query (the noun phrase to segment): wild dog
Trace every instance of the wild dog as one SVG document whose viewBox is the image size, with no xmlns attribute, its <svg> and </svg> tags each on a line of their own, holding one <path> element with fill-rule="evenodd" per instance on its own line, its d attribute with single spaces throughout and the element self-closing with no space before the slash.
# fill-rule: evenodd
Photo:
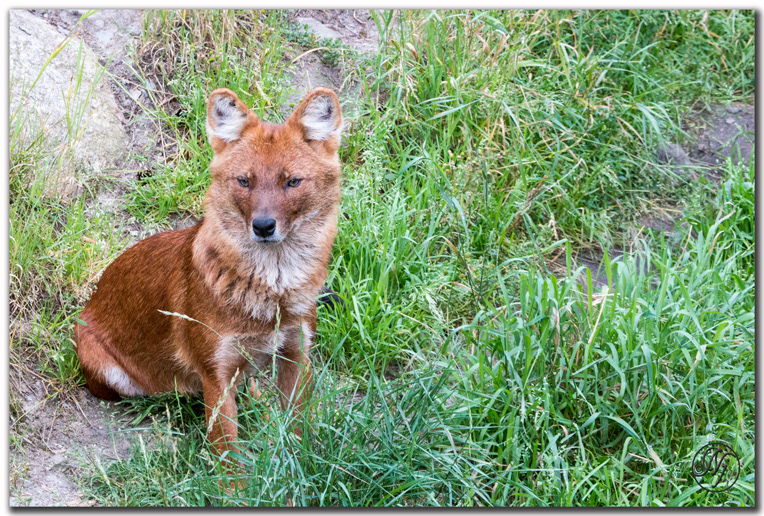
<svg viewBox="0 0 764 516">
<path fill-rule="evenodd" d="M 107 400 L 172 391 L 203 394 L 210 440 L 219 454 L 232 449 L 237 437 L 235 387 L 243 377 L 274 359 L 277 369 L 277 385 L 284 410 L 299 412 L 311 380 L 309 352 L 316 329 L 316 301 L 325 280 L 331 249 L 337 230 L 337 215 L 340 198 L 340 165 L 338 155 L 342 118 L 338 97 L 330 90 L 321 87 L 309 93 L 283 125 L 261 121 L 234 92 L 224 88 L 213 91 L 207 105 L 207 132 L 214 156 L 210 164 L 211 183 L 204 200 L 205 216 L 194 227 L 156 234 L 130 247 L 105 270 L 75 329 L 75 343 L 90 393 Z"/>
</svg>

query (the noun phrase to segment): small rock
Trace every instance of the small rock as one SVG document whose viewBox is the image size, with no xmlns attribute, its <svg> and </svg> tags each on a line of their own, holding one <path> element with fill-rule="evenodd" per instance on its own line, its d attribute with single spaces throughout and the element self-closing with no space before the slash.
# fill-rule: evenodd
<svg viewBox="0 0 764 516">
<path fill-rule="evenodd" d="M 142 92 L 139 88 L 135 88 L 129 91 L 129 95 L 133 100 L 137 102 Z"/>
<path fill-rule="evenodd" d="M 147 80 L 146 85 L 145 85 L 147 90 L 149 90 L 154 91 L 155 87 L 153 82 L 151 80 Z"/>
<path fill-rule="evenodd" d="M 62 455 L 57 454 L 50 458 L 50 464 L 54 466 L 59 464 L 65 461 L 67 459 Z"/>
<path fill-rule="evenodd" d="M 727 124 L 733 124 L 735 121 L 735 119 L 731 117 L 730 117 L 725 120 Z"/>
<path fill-rule="evenodd" d="M 340 34 L 332 29 L 313 18 L 297 18 L 297 22 L 301 25 L 307 25 L 310 31 L 314 33 L 317 37 L 322 38 L 341 39 Z"/>
<path fill-rule="evenodd" d="M 96 39 L 98 40 L 101 45 L 106 46 L 112 39 L 116 30 L 110 29 L 108 30 L 99 30 L 95 35 Z M 103 23 L 103 20 L 97 20 L 97 22 Z"/>
<path fill-rule="evenodd" d="M 128 27 L 127 31 L 129 35 L 136 37 L 141 35 L 141 29 L 137 26 L 133 25 L 133 26 Z"/>
<path fill-rule="evenodd" d="M 677 166 L 689 166 L 691 163 L 689 158 L 684 150 L 678 144 L 671 143 L 659 148 L 656 153 L 656 159 L 658 163 L 665 164 L 671 164 Z"/>
<path fill-rule="evenodd" d="M 49 459 L 45 468 L 46 471 L 50 471 L 53 468 L 61 464 L 66 460 L 64 456 L 58 454 L 53 456 Z"/>
<path fill-rule="evenodd" d="M 732 114 L 736 114 L 740 112 L 742 107 L 738 106 L 731 105 L 726 107 L 727 112 Z"/>
</svg>

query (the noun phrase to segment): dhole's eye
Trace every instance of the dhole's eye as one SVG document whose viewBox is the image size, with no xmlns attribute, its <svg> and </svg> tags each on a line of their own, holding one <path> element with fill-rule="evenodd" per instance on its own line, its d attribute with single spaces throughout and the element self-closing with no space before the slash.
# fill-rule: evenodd
<svg viewBox="0 0 764 516">
<path fill-rule="evenodd" d="M 287 186 L 293 188 L 299 186 L 300 182 L 301 184 L 302 179 L 298 178 L 292 178 L 287 182 Z"/>
<path fill-rule="evenodd" d="M 248 188 L 249 186 L 249 180 L 246 178 L 238 178 L 239 185 L 245 188 Z"/>
</svg>

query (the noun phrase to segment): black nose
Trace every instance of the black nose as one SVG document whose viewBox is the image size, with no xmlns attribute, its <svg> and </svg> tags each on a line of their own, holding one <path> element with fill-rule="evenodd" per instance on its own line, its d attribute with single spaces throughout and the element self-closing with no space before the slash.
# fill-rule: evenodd
<svg viewBox="0 0 764 516">
<path fill-rule="evenodd" d="M 258 217 L 253 220 L 252 224 L 254 233 L 258 236 L 262 238 L 266 238 L 271 236 L 275 231 L 276 225 L 276 221 L 272 218 Z"/>
</svg>

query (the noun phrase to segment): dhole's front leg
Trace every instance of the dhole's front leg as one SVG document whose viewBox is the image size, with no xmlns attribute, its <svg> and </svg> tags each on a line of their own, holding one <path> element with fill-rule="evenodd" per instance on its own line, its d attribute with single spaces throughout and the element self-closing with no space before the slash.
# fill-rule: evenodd
<svg viewBox="0 0 764 516">
<path fill-rule="evenodd" d="M 203 392 L 208 433 L 208 437 L 218 455 L 222 456 L 225 452 L 239 451 L 236 444 L 238 439 L 236 393 L 236 377 L 225 384 L 215 377 L 203 377 Z M 246 487 L 246 481 L 241 479 L 229 481 L 222 478 L 218 481 L 219 485 L 229 496 Z M 239 475 L 243 472 L 241 463 L 235 459 L 226 455 L 222 465 L 227 475 Z"/>
<path fill-rule="evenodd" d="M 238 436 L 237 419 L 236 390 L 235 383 L 230 380 L 226 383 L 215 377 L 203 377 L 203 393 L 207 425 L 208 437 L 218 454 L 222 455 L 227 451 L 238 451 L 235 444 Z"/>
<path fill-rule="evenodd" d="M 312 337 L 315 331 L 315 319 L 309 323 L 304 323 L 293 332 L 289 334 L 277 359 L 277 386 L 279 390 L 282 407 L 288 414 L 291 410 L 296 417 L 294 432 L 298 437 L 302 437 L 302 431 L 299 425 L 299 421 L 302 415 L 304 403 L 309 393 L 312 377 L 312 373 L 310 369 L 309 351 L 312 343 Z"/>
</svg>

